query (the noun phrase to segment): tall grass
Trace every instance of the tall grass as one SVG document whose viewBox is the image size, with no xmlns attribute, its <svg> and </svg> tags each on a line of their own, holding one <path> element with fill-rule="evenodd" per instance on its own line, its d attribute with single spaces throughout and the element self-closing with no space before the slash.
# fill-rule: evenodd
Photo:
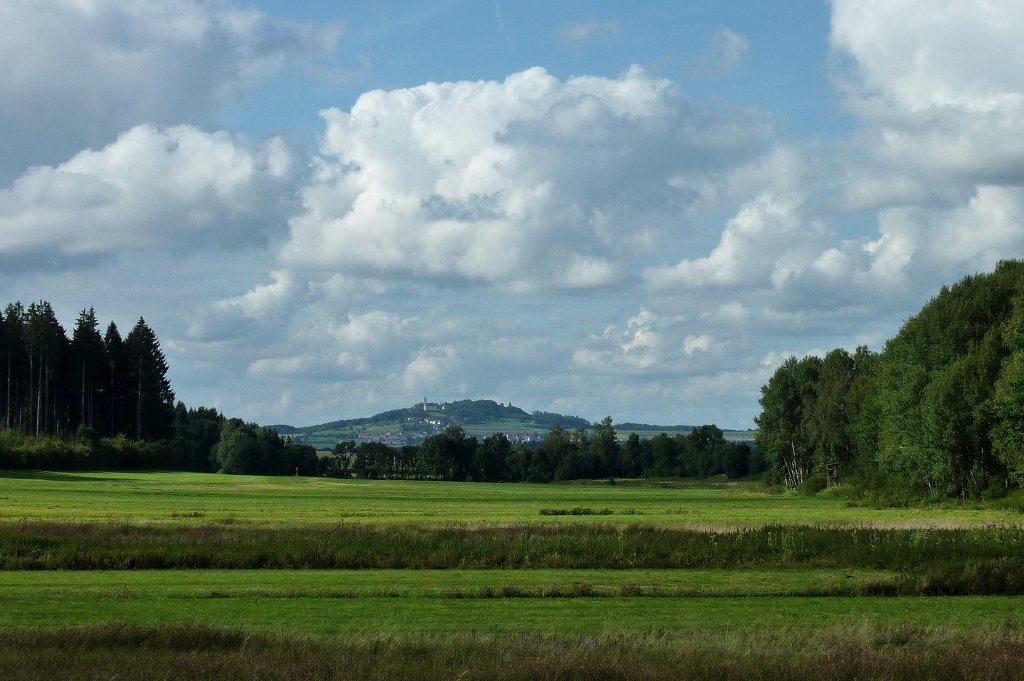
<svg viewBox="0 0 1024 681">
<path fill-rule="evenodd" d="M 366 525 L 356 524 L 317 525 L 298 528 L 237 525 L 196 526 L 43 522 L 0 524 L 0 569 L 72 569 L 289 568 L 346 569 L 387 568 L 623 568 L 836 567 L 882 568 L 920 573 L 932 569 L 947 574 L 976 566 L 979 578 L 1017 582 L 1024 571 L 1024 527 L 994 527 L 975 529 L 861 529 L 797 526 L 775 526 L 716 533 L 649 525 L 575 524 L 444 525 L 424 524 Z"/>
<path fill-rule="evenodd" d="M 942 681 L 1019 679 L 1024 640 L 1020 632 L 1002 630 L 966 631 L 864 627 L 807 632 L 785 631 L 756 633 L 736 631 L 715 634 L 578 636 L 413 635 L 317 639 L 262 636 L 198 626 L 145 628 L 110 626 L 96 628 L 27 632 L 0 632 L 0 667 L 6 680 L 123 678 L 217 680 L 246 679 L 488 679 L 514 681 L 526 679 L 607 680 L 715 679 L 719 681 L 817 679 L 824 681 L 890 679 Z"/>
</svg>

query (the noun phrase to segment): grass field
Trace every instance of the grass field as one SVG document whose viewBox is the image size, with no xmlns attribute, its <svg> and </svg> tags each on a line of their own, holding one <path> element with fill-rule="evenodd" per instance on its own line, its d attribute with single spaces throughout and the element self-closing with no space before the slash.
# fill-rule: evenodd
<svg viewBox="0 0 1024 681">
<path fill-rule="evenodd" d="M 128 622 L 142 626 L 185 625 L 197 622 L 231 629 L 298 636 L 319 635 L 382 635 L 492 633 L 523 633 L 571 635 L 646 634 L 719 630 L 833 629 L 839 627 L 892 627 L 910 624 L 924 628 L 973 629 L 989 627 L 1019 630 L 1024 619 L 1021 598 L 996 596 L 926 597 L 831 597 L 545 598 L 479 599 L 475 598 L 373 597 L 350 598 L 296 597 L 157 598 L 139 597 L 100 598 L 65 594 L 58 600 L 44 602 L 25 599 L 5 600 L 0 627 L 17 629 L 32 621 L 32 627 L 89 626 Z"/>
<path fill-rule="evenodd" d="M 298 598 L 489 598 L 615 596 L 622 594 L 688 596 L 796 596 L 846 589 L 852 584 L 876 582 L 898 576 L 895 571 L 868 569 L 789 569 L 679 570 L 604 570 L 578 569 L 492 570 L 453 569 L 447 570 L 211 570 L 81 571 L 14 571 L 0 572 L 0 599 L 40 604 L 67 597 L 105 599 L 142 599 L 146 600 L 239 598 L 281 599 Z"/>
<path fill-rule="evenodd" d="M 1024 649 L 1024 564 L 1024 515 L 990 505 L 878 509 L 850 505 L 839 498 L 770 494 L 755 483 L 702 484 L 680 481 L 535 485 L 271 478 L 177 473 L 31 473 L 0 473 L 0 670 L 0 678 L 111 678 L 119 674 L 142 678 L 503 678 L 681 678 L 1014 678 Z"/>
<path fill-rule="evenodd" d="M 634 483 L 507 484 L 354 480 L 284 477 L 257 477 L 191 473 L 12 472 L 0 474 L 0 521 L 48 520 L 117 522 L 122 521 L 205 524 L 222 522 L 239 523 L 294 524 L 349 522 L 374 523 L 413 522 L 451 523 L 552 522 L 637 522 L 699 528 L 755 527 L 770 524 L 822 524 L 866 527 L 965 527 L 996 524 L 1020 524 L 1024 518 L 1019 512 L 991 508 L 949 507 L 882 509 L 849 505 L 840 499 L 769 494 L 758 483 L 724 483 L 708 485 L 667 481 L 641 485 Z M 570 510 L 576 508 L 611 511 L 610 515 L 541 515 L 541 510 Z"/>
</svg>

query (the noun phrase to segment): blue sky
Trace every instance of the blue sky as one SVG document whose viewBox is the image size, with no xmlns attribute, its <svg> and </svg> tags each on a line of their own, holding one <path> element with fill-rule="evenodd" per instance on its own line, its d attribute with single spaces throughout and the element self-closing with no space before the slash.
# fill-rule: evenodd
<svg viewBox="0 0 1024 681">
<path fill-rule="evenodd" d="M 1024 55 L 1018 44 L 1024 9 L 1011 1 L 653 2 L 257 2 L 198 0 L 8 0 L 0 12 L 0 299 L 50 300 L 68 327 L 86 305 L 125 328 L 143 314 L 161 337 L 179 399 L 264 423 L 309 424 L 432 400 L 486 398 L 597 419 L 751 427 L 761 386 L 784 357 L 866 344 L 877 350 L 942 285 L 1024 253 Z"/>
<path fill-rule="evenodd" d="M 708 103 L 717 99 L 766 108 L 782 121 L 788 134 L 813 129 L 815 136 L 845 129 L 843 114 L 833 101 L 827 71 L 829 13 L 827 3 L 808 1 L 777 4 L 740 2 L 646 2 L 630 13 L 616 2 L 578 3 L 523 2 L 371 3 L 339 19 L 335 3 L 268 2 L 256 5 L 276 15 L 300 21 L 345 22 L 345 37 L 338 51 L 306 69 L 284 73 L 255 90 L 225 113 L 225 121 L 254 136 L 285 130 L 311 146 L 322 129 L 314 111 L 329 106 L 348 107 L 367 89 L 412 87 L 428 81 L 467 80 L 502 80 L 508 75 L 539 65 L 562 79 L 581 74 L 614 77 L 634 63 L 681 84 L 690 100 Z M 710 39 L 724 27 L 736 31 L 751 45 L 743 69 L 718 66 Z M 296 116 L 295 101 L 306 102 L 306 116 Z M 580 37 L 569 37 L 575 27 Z"/>
</svg>

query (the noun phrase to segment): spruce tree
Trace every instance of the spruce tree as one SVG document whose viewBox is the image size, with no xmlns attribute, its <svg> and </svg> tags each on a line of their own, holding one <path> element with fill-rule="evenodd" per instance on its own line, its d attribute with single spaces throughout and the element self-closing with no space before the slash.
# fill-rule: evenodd
<svg viewBox="0 0 1024 681">
<path fill-rule="evenodd" d="M 0 365 L 3 371 L 3 383 L 0 387 L 3 392 L 3 426 L 12 429 L 24 430 L 26 426 L 24 409 L 26 404 L 26 397 L 28 370 L 28 361 L 25 344 L 25 310 L 19 301 L 7 306 L 3 314 L 3 346 L 0 350 Z"/>
<path fill-rule="evenodd" d="M 156 335 L 141 317 L 125 339 L 130 381 L 128 387 L 132 407 L 131 422 L 135 439 L 162 439 L 171 437 L 174 414 L 174 393 L 166 376 L 168 367 Z"/>
<path fill-rule="evenodd" d="M 74 390 L 77 398 L 74 402 L 75 414 L 75 422 L 80 427 L 95 427 L 99 396 L 106 388 L 106 371 L 107 367 L 104 344 L 98 330 L 98 324 L 94 309 L 81 310 L 72 335 L 71 348 L 75 379 Z"/>
<path fill-rule="evenodd" d="M 129 361 L 123 340 L 115 323 L 110 321 L 104 336 L 104 352 L 107 365 L 107 388 L 104 401 L 104 431 L 111 436 L 126 432 L 129 420 L 126 411 L 129 376 Z"/>
<path fill-rule="evenodd" d="M 66 424 L 67 410 L 67 399 L 66 369 L 69 357 L 68 341 L 64 330 L 59 323 L 51 305 L 45 301 L 30 304 L 26 318 L 26 336 L 29 353 L 30 385 L 30 431 L 36 435 L 52 433 L 60 434 L 62 426 Z"/>
</svg>

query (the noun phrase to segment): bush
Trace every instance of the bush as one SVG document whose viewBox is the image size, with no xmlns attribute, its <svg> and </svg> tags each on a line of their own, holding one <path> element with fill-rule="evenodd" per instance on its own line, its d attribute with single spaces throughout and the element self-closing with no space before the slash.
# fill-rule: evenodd
<svg viewBox="0 0 1024 681">
<path fill-rule="evenodd" d="M 827 480 L 825 476 L 820 474 L 816 474 L 809 477 L 800 484 L 798 489 L 801 494 L 808 496 L 813 496 L 826 489 L 827 485 Z"/>
<path fill-rule="evenodd" d="M 820 496 L 841 499 L 851 501 L 856 501 L 863 498 L 863 494 L 860 490 L 853 486 L 848 484 L 837 484 L 826 488 L 826 489 L 820 492 Z"/>
<path fill-rule="evenodd" d="M 108 470 L 169 468 L 173 460 L 173 449 L 169 443 L 133 441 L 122 435 L 112 438 L 98 438 L 91 429 L 80 429 L 77 437 L 32 436 L 5 429 L 0 429 L 0 468 L 8 469 L 39 470 Z"/>
</svg>

